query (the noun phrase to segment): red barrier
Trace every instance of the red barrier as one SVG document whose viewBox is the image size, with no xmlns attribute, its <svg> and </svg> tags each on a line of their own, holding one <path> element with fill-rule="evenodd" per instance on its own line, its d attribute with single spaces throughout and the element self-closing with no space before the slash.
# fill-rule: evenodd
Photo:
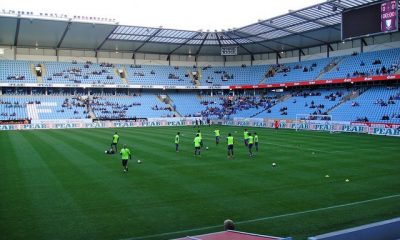
<svg viewBox="0 0 400 240">
<path fill-rule="evenodd" d="M 396 80 L 400 79 L 400 74 L 396 74 L 394 75 L 376 76 L 366 77 L 344 78 L 337 79 L 321 80 L 304 81 L 298 82 L 277 83 L 273 84 L 246 85 L 243 85 L 229 86 L 230 89 L 246 89 L 269 88 L 289 87 L 298 86 L 321 85 L 331 84 L 350 83 L 366 82 L 377 81 L 381 81 Z"/>
</svg>

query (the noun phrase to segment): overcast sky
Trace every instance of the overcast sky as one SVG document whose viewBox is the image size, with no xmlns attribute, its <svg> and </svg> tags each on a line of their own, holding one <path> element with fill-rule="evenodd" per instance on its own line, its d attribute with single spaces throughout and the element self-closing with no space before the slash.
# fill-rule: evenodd
<svg viewBox="0 0 400 240">
<path fill-rule="evenodd" d="M 295 10 L 310 6 L 325 1 L 321 0 L 250 0 L 244 1 L 230 0 L 140 0 L 75 0 L 0 0 L 1 5 L 0 9 L 23 11 L 32 11 L 36 13 L 62 13 L 70 16 L 77 15 L 100 17 L 114 18 L 121 24 L 151 27 L 160 27 L 184 30 L 201 30 L 205 31 L 208 29 L 211 31 L 232 28 L 237 28 L 257 22 L 258 19 L 266 19 L 286 13 L 290 10 Z"/>
</svg>

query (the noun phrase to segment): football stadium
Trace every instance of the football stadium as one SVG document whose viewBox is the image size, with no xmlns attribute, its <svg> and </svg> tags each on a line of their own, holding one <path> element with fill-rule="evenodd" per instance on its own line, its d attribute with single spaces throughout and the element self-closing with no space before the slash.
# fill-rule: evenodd
<svg viewBox="0 0 400 240">
<path fill-rule="evenodd" d="M 232 28 L 217 30 L 192 30 L 119 23 L 118 19 L 90 16 L 2 9 L 0 16 L 0 239 L 104 239 L 127 240 L 184 239 L 243 240 L 251 239 L 312 240 L 400 240 L 400 57 L 399 0 L 327 0 Z"/>
</svg>

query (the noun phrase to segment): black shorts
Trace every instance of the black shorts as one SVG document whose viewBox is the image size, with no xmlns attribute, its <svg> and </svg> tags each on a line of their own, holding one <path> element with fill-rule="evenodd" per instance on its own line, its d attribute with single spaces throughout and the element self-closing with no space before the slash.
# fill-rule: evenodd
<svg viewBox="0 0 400 240">
<path fill-rule="evenodd" d="M 110 145 L 115 146 L 117 145 L 117 143 L 113 143 Z"/>
<path fill-rule="evenodd" d="M 196 150 L 200 150 L 201 147 L 195 147 Z"/>
<path fill-rule="evenodd" d="M 228 145 L 228 150 L 233 150 L 233 146 L 235 145 Z"/>
<path fill-rule="evenodd" d="M 251 149 L 253 146 L 253 144 L 248 144 L 248 147 Z"/>
<path fill-rule="evenodd" d="M 127 158 L 126 160 L 122 160 L 122 164 L 124 167 L 127 166 L 128 162 Z"/>
</svg>

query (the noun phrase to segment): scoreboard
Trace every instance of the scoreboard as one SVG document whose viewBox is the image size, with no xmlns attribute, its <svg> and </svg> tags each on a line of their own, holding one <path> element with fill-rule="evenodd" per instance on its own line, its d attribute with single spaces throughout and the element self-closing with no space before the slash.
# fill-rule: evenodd
<svg viewBox="0 0 400 240">
<path fill-rule="evenodd" d="M 383 1 L 379 1 L 376 3 L 363 7 L 342 12 L 342 40 L 366 36 L 388 32 L 398 31 L 398 9 L 397 0 L 387 0 Z"/>
<path fill-rule="evenodd" d="M 398 25 L 397 16 L 397 1 L 393 0 L 391 1 L 387 1 L 382 3 L 381 6 L 381 31 L 384 32 L 393 31 L 397 30 Z"/>
</svg>

